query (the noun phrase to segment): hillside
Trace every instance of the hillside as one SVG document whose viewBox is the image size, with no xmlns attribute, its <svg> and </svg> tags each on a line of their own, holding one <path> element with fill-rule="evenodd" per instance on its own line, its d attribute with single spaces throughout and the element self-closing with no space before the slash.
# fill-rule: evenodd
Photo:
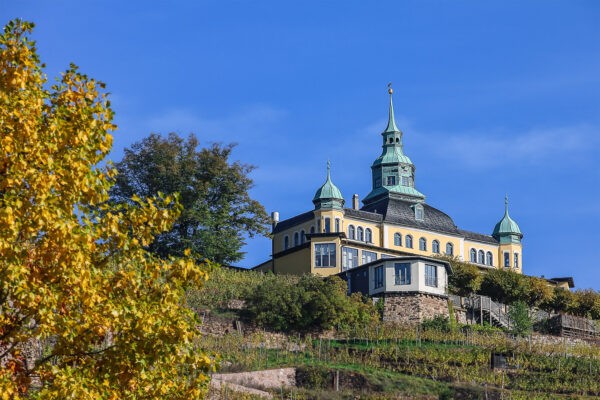
<svg viewBox="0 0 600 400">
<path fill-rule="evenodd" d="M 242 306 L 267 279 L 281 285 L 297 284 L 298 278 L 220 269 L 203 289 L 187 293 L 189 303 L 198 310 L 205 309 L 207 327 L 215 318 L 224 321 L 224 326 L 230 326 L 228 333 L 204 335 L 200 346 L 221 356 L 220 372 L 253 371 L 287 367 L 296 367 L 296 387 L 271 390 L 280 397 L 309 399 L 324 398 L 337 399 L 361 397 L 370 399 L 409 398 L 499 398 L 530 399 L 594 397 L 600 394 L 600 383 L 597 378 L 600 371 L 600 347 L 588 342 L 534 334 L 522 337 L 490 328 L 475 326 L 452 326 L 430 322 L 414 327 L 392 325 L 374 321 L 368 324 L 340 325 L 328 330 L 318 329 L 273 332 L 267 326 L 259 327 L 249 318 L 248 310 Z M 492 354 L 504 356 L 506 363 L 502 368 L 490 368 Z M 235 305 L 236 309 L 228 309 L 228 305 Z"/>
</svg>

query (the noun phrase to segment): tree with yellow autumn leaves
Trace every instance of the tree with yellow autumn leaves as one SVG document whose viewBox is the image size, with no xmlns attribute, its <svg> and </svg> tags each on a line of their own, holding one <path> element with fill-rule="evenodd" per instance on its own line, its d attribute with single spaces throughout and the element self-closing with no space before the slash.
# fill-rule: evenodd
<svg viewBox="0 0 600 400">
<path fill-rule="evenodd" d="M 197 263 L 190 257 L 158 259 L 144 249 L 156 234 L 168 230 L 181 209 L 176 196 L 136 197 L 129 203 L 108 207 L 108 194 L 115 172 L 111 165 L 99 165 L 110 150 L 113 113 L 103 84 L 83 74 L 73 64 L 50 88 L 31 36 L 33 24 L 15 19 L 9 23 L 0 37 L 0 398 L 79 399 L 193 399 L 202 397 L 212 361 L 198 346 L 197 315 L 180 304 L 187 287 L 202 285 L 213 267 L 211 262 Z"/>
</svg>

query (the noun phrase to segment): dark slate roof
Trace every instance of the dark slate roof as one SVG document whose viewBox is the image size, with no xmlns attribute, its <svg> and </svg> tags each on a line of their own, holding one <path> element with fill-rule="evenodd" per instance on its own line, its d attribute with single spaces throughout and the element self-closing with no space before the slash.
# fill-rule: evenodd
<svg viewBox="0 0 600 400">
<path fill-rule="evenodd" d="M 424 203 L 419 203 L 423 205 L 424 213 L 424 220 L 420 221 L 416 220 L 414 210 L 412 206 L 417 203 L 404 200 L 386 197 L 378 201 L 367 205 L 361 209 L 362 211 L 375 212 L 382 215 L 385 222 L 397 224 L 428 230 L 459 235 L 460 233 L 453 221 L 448 215 L 439 210 Z"/>
<path fill-rule="evenodd" d="M 313 211 L 310 211 L 303 213 L 288 219 L 282 221 L 277 224 L 272 233 L 277 233 L 305 222 L 312 220 L 314 217 Z"/>
<path fill-rule="evenodd" d="M 493 237 L 491 235 L 487 235 L 469 231 L 463 230 L 459 230 L 460 233 L 467 239 L 485 243 L 495 244 L 497 245 L 498 244 L 498 240 L 497 240 Z"/>
<path fill-rule="evenodd" d="M 383 216 L 380 214 L 372 212 L 370 212 L 362 210 L 357 210 L 350 208 L 344 208 L 344 215 L 349 217 L 353 217 L 367 220 L 376 222 L 380 222 L 383 220 Z"/>
</svg>

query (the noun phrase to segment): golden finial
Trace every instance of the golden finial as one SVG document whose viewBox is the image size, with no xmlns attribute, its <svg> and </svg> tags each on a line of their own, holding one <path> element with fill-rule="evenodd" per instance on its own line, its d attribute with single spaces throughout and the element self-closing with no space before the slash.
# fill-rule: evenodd
<svg viewBox="0 0 600 400">
<path fill-rule="evenodd" d="M 389 84 L 388 82 L 388 86 L 389 90 L 388 88 L 388 93 L 391 94 L 393 93 L 393 89 L 391 88 L 392 84 L 391 81 Z"/>
</svg>

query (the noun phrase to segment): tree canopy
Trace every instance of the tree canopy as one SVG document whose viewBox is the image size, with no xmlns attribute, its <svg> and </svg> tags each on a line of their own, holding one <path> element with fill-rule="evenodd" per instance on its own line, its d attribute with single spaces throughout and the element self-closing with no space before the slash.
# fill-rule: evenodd
<svg viewBox="0 0 600 400">
<path fill-rule="evenodd" d="M 168 231 L 156 235 L 155 239 L 149 246 L 150 251 L 163 257 L 171 255 L 181 256 L 186 247 L 215 262 L 227 264 L 238 261 L 243 257 L 244 236 L 269 235 L 269 219 L 262 205 L 251 198 L 248 192 L 253 186 L 253 180 L 248 176 L 254 167 L 229 160 L 234 145 L 223 145 L 215 143 L 198 151 L 199 142 L 192 134 L 185 140 L 171 132 L 166 138 L 154 133 L 125 150 L 125 157 L 115 165 L 119 173 L 110 192 L 112 200 L 117 203 L 129 203 L 132 196 L 148 197 L 160 192 L 167 194 L 179 193 L 182 212 Z"/>
<path fill-rule="evenodd" d="M 181 211 L 175 197 L 159 195 L 146 198 L 133 197 L 130 202 L 115 206 L 107 205 L 108 193 L 115 171 L 111 166 L 99 167 L 112 146 L 113 113 L 103 84 L 83 74 L 73 65 L 49 88 L 33 41 L 29 38 L 34 24 L 17 20 L 8 23 L 0 37 L 0 390 L 1 398 L 78 399 L 139 399 L 143 398 L 192 399 L 201 397 L 212 361 L 196 346 L 198 317 L 180 304 L 186 287 L 202 285 L 212 267 L 211 263 L 199 264 L 192 257 L 160 259 L 145 250 L 156 234 L 169 230 Z M 33 376 L 39 377 L 38 388 L 32 389 Z"/>
</svg>

